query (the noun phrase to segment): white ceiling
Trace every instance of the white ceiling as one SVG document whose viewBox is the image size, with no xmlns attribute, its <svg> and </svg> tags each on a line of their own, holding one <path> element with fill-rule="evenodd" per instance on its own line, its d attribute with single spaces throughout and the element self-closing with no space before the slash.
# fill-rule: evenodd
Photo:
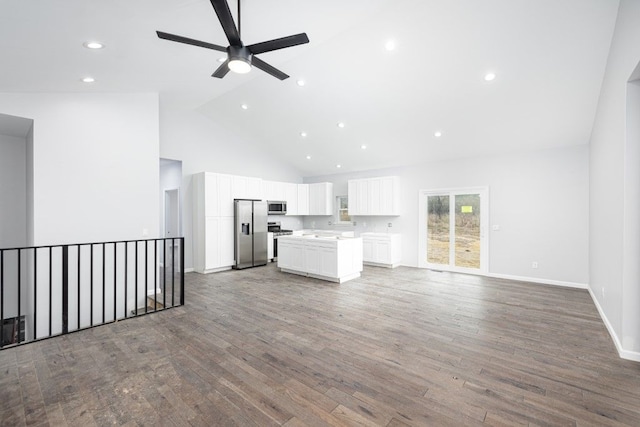
<svg viewBox="0 0 640 427">
<path fill-rule="evenodd" d="M 248 75 L 229 74 L 222 80 L 210 77 L 221 53 L 158 39 L 154 31 L 159 30 L 222 45 L 227 43 L 209 0 L 0 0 L 0 92 L 160 92 L 161 102 L 197 110 L 240 136 L 265 146 L 308 176 L 386 167 L 517 150 L 585 144 L 589 138 L 614 27 L 618 0 L 242 0 L 242 39 L 249 44 L 306 31 L 311 43 L 259 56 L 293 77 L 282 82 L 254 68 Z M 83 41 L 99 40 L 107 46 L 98 52 L 82 48 Z M 389 53 L 383 46 L 388 39 L 396 41 L 397 49 Z M 498 76 L 491 84 L 482 79 L 489 70 Z M 79 80 L 90 74 L 97 82 L 86 85 Z M 300 77 L 307 82 L 303 88 L 295 83 Z M 343 130 L 335 126 L 340 120 L 347 124 Z M 437 129 L 443 132 L 441 139 L 432 136 Z M 232 11 L 236 9 L 236 0 L 229 0 Z"/>
</svg>

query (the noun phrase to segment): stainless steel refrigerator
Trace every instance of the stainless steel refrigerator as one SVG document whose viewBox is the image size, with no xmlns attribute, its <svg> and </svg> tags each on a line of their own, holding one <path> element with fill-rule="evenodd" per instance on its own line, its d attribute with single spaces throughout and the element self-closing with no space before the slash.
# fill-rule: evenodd
<svg viewBox="0 0 640 427">
<path fill-rule="evenodd" d="M 266 201 L 234 199 L 235 231 L 235 241 L 234 245 L 235 253 L 235 262 L 234 269 L 241 269 L 263 265 L 267 265 L 267 224 L 268 206 Z"/>
</svg>

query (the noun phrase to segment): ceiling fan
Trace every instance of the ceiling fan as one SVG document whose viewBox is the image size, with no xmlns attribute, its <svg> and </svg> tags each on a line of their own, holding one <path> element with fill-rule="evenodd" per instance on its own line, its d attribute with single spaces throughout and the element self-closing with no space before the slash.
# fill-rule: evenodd
<svg viewBox="0 0 640 427">
<path fill-rule="evenodd" d="M 242 42 L 240 35 L 240 0 L 238 0 L 238 24 L 237 29 L 234 21 L 227 0 L 210 0 L 230 45 L 226 47 L 177 35 L 156 31 L 159 38 L 228 53 L 227 58 L 212 75 L 212 77 L 223 78 L 230 70 L 239 73 L 246 73 L 250 71 L 252 65 L 261 70 L 281 80 L 288 79 L 288 75 L 256 57 L 255 55 L 307 43 L 309 42 L 306 32 L 246 46 Z"/>
</svg>

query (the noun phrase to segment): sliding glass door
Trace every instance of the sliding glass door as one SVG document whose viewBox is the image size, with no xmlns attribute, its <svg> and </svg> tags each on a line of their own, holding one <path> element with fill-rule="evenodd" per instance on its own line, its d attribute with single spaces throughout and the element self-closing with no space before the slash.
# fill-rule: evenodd
<svg viewBox="0 0 640 427">
<path fill-rule="evenodd" d="M 422 191 L 420 197 L 420 267 L 456 271 L 480 273 L 485 273 L 487 268 L 487 249 L 486 234 L 488 219 L 486 188 L 447 190 L 439 191 Z"/>
</svg>

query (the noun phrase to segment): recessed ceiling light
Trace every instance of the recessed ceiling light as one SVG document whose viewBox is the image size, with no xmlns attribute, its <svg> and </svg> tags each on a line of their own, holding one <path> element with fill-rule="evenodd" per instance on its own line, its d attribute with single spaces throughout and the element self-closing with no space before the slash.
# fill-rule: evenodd
<svg viewBox="0 0 640 427">
<path fill-rule="evenodd" d="M 221 57 L 216 60 L 220 63 L 222 63 L 226 61 L 227 59 L 227 57 Z"/>
<path fill-rule="evenodd" d="M 102 43 L 94 41 L 92 41 L 83 43 L 84 48 L 93 49 L 100 49 L 104 48 L 104 45 Z"/>
<path fill-rule="evenodd" d="M 307 133 L 303 131 L 303 132 L 300 133 L 300 136 L 304 138 L 307 137 Z"/>
<path fill-rule="evenodd" d="M 337 125 L 339 128 L 343 128 L 345 127 L 345 123 L 341 122 L 337 123 Z"/>
<path fill-rule="evenodd" d="M 310 160 L 312 157 L 309 155 L 307 155 L 306 158 L 308 160 Z"/>
<path fill-rule="evenodd" d="M 438 138 L 442 136 L 442 132 L 440 131 L 436 131 L 435 133 L 434 131 L 434 135 L 437 139 Z"/>
<path fill-rule="evenodd" d="M 246 110 L 248 109 L 248 105 L 246 104 L 242 104 L 241 107 L 242 109 Z"/>
<path fill-rule="evenodd" d="M 342 165 L 338 164 L 337 163 L 336 168 L 341 168 L 341 166 Z"/>
<path fill-rule="evenodd" d="M 92 77 L 84 77 L 83 79 L 82 77 L 82 82 L 87 83 L 91 83 L 95 82 L 95 79 Z"/>
<path fill-rule="evenodd" d="M 391 51 L 395 50 L 396 46 L 395 42 L 392 40 L 390 40 L 385 43 L 385 48 L 387 51 Z"/>
<path fill-rule="evenodd" d="M 484 78 L 485 81 L 492 81 L 496 78 L 496 74 L 492 72 L 488 73 L 487 73 Z"/>
<path fill-rule="evenodd" d="M 367 148 L 367 146 L 363 144 L 363 146 L 362 144 L 360 148 L 363 150 L 366 150 Z"/>
<path fill-rule="evenodd" d="M 297 85 L 301 87 L 304 86 L 305 86 L 305 81 L 301 79 L 297 80 Z"/>
</svg>

